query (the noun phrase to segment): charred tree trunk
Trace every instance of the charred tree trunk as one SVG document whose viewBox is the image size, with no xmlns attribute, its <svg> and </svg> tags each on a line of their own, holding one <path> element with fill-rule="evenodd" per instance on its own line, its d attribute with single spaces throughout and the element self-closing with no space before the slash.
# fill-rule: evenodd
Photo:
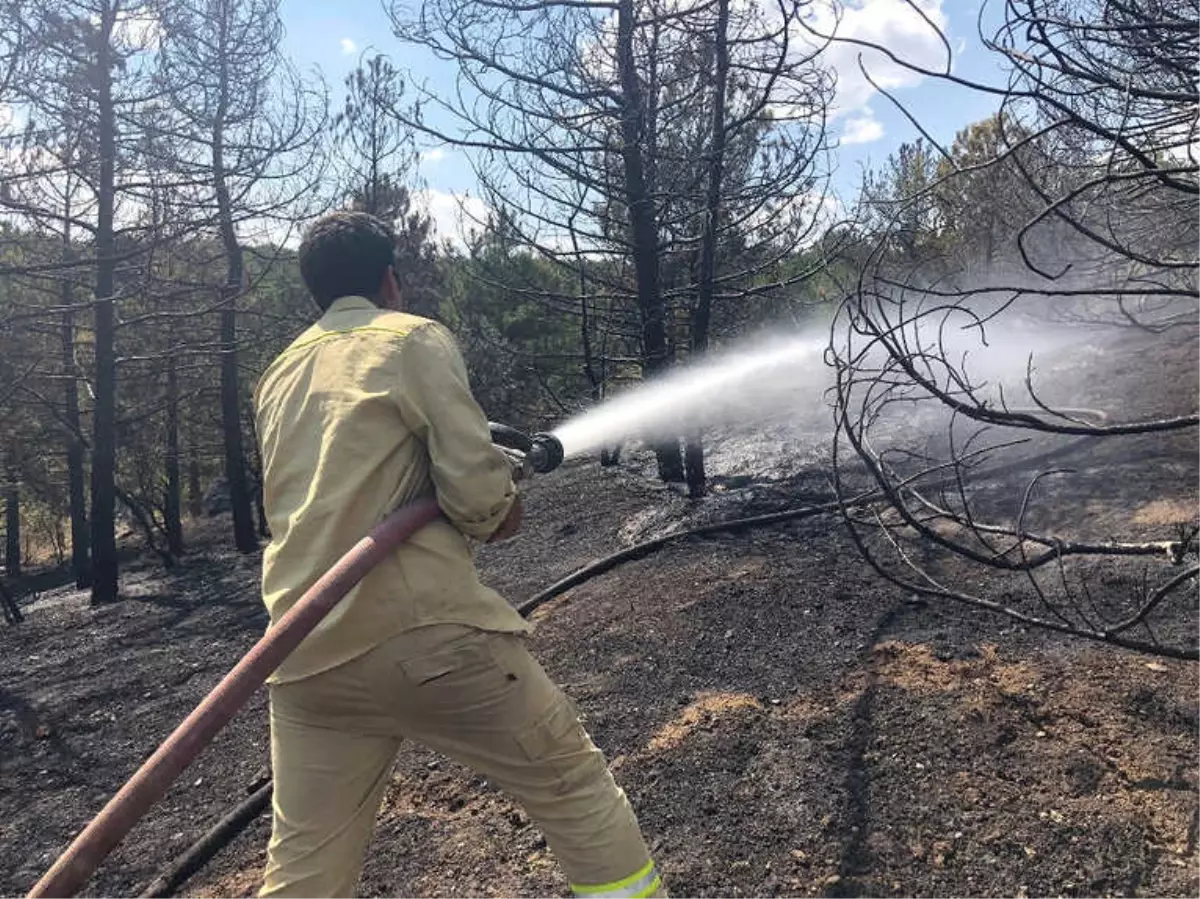
<svg viewBox="0 0 1200 899">
<path fill-rule="evenodd" d="M 642 330 L 643 364 L 646 378 L 650 379 L 662 373 L 671 364 L 667 340 L 665 306 L 661 291 L 658 249 L 658 232 L 654 199 L 648 185 L 642 152 L 646 119 L 642 90 L 639 82 L 634 51 L 635 8 L 633 0 L 620 0 L 618 5 L 617 58 L 623 103 L 621 122 L 625 197 L 633 246 L 633 255 Z M 659 441 L 655 448 L 660 479 L 679 483 L 685 479 L 678 440 Z"/>
<path fill-rule="evenodd" d="M 169 553 L 177 557 L 183 554 L 183 537 L 181 515 L 181 484 L 179 450 L 179 396 L 176 360 L 174 354 L 169 354 L 167 362 L 167 405 L 165 473 L 166 477 L 164 504 L 164 523 Z"/>
<path fill-rule="evenodd" d="M 116 123 L 115 105 L 112 93 L 113 61 L 111 57 L 112 35 L 117 14 L 111 5 L 105 4 L 101 16 L 95 77 L 98 100 L 99 177 L 97 194 L 96 267 L 94 310 L 95 396 L 93 418 L 93 452 L 91 476 L 91 541 L 93 572 L 90 601 L 94 605 L 115 601 L 118 596 L 118 563 L 115 533 L 116 397 L 116 372 L 114 338 L 114 320 L 115 242 L 114 238 Z"/>
<path fill-rule="evenodd" d="M 188 510 L 191 518 L 198 519 L 203 513 L 203 506 L 200 482 L 200 465 L 193 449 L 188 468 Z"/>
<path fill-rule="evenodd" d="M 233 519 L 235 545 L 240 552 L 251 553 L 258 549 L 251 509 L 251 500 L 245 462 L 241 423 L 236 342 L 236 315 L 235 304 L 238 290 L 227 285 L 225 289 L 225 299 L 221 314 L 221 401 L 225 470 Z"/>
<path fill-rule="evenodd" d="M 13 469 L 8 469 L 5 487 L 5 522 L 6 530 L 5 565 L 7 576 L 14 579 L 21 577 L 21 541 L 20 518 L 20 488 L 17 472 Z"/>
<path fill-rule="evenodd" d="M 265 510 L 264 493 L 263 465 L 260 447 L 256 438 L 251 440 L 251 450 L 250 455 L 251 465 L 252 493 L 254 508 L 257 518 L 257 533 L 260 538 L 269 539 L 271 535 Z M 254 434 L 255 428 L 252 416 L 247 408 L 246 412 L 246 430 Z"/>
<path fill-rule="evenodd" d="M 0 607 L 3 611 L 3 615 L 6 621 L 10 624 L 17 624 L 23 621 L 23 616 L 15 597 L 4 584 L 3 581 L 0 581 Z"/>
<path fill-rule="evenodd" d="M 217 201 L 220 232 L 227 263 L 227 274 L 223 290 L 220 316 L 221 368 L 220 388 L 226 476 L 233 519 L 235 544 L 240 553 L 253 553 L 259 546 L 252 518 L 250 493 L 246 474 L 241 422 L 236 337 L 236 303 L 244 281 L 244 255 L 238 242 L 233 220 L 232 203 L 225 175 L 224 158 L 224 102 L 218 112 L 212 138 L 212 156 L 214 187 Z M 222 73 L 221 98 L 226 97 L 232 88 L 228 83 L 229 74 L 226 68 Z"/>
<path fill-rule="evenodd" d="M 696 302 L 691 323 L 691 349 L 694 357 L 702 356 L 708 349 L 712 302 L 715 291 L 716 269 L 716 246 L 719 232 L 721 197 L 724 177 L 726 98 L 729 64 L 728 38 L 729 0 L 718 0 L 716 30 L 714 36 L 714 70 L 705 214 L 699 256 Z M 702 433 L 697 426 L 685 440 L 685 463 L 689 493 L 695 499 L 706 493 L 706 479 Z"/>
<path fill-rule="evenodd" d="M 255 507 L 258 519 L 258 534 L 260 538 L 266 539 L 270 539 L 271 535 L 270 529 L 265 509 L 264 494 L 261 478 L 256 484 L 254 492 Z"/>
<path fill-rule="evenodd" d="M 694 499 L 699 499 L 706 495 L 707 490 L 706 486 L 707 480 L 706 475 L 703 442 L 703 435 L 699 428 L 695 428 L 685 437 L 684 448 L 684 462 L 689 496 Z"/>
<path fill-rule="evenodd" d="M 61 330 L 64 407 L 66 422 L 65 446 L 67 465 L 72 570 L 77 588 L 84 589 L 91 584 L 91 573 L 87 510 L 86 506 L 84 461 L 85 451 L 82 438 L 75 359 L 75 329 L 74 312 L 70 307 L 74 300 L 69 282 L 64 277 L 61 290 L 64 309 Z"/>
</svg>

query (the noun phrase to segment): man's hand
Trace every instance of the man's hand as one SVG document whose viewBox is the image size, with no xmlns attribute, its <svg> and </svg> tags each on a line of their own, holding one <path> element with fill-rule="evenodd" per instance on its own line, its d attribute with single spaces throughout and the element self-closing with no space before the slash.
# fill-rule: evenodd
<svg viewBox="0 0 1200 899">
<path fill-rule="evenodd" d="M 519 482 L 526 479 L 532 475 L 533 471 L 532 466 L 525 453 L 524 453 L 494 444 L 505 456 L 509 462 L 512 470 L 512 477 L 514 482 Z"/>
<path fill-rule="evenodd" d="M 516 535 L 520 530 L 523 514 L 523 502 L 521 496 L 517 494 L 505 518 L 487 542 L 492 543 L 505 541 Z"/>
</svg>

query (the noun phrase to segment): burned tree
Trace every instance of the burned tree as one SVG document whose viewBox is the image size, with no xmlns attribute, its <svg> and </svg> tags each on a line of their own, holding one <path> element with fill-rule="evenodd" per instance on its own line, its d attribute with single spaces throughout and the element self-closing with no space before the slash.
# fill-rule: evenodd
<svg viewBox="0 0 1200 899">
<path fill-rule="evenodd" d="M 320 209 L 322 166 L 320 138 L 324 123 L 324 102 L 288 68 L 281 54 L 282 29 L 276 0 L 191 0 L 173 5 L 166 15 L 167 34 L 161 56 L 161 76 L 176 124 L 177 164 L 192 185 L 175 200 L 188 213 L 197 234 L 214 236 L 221 248 L 225 271 L 219 287 L 220 395 L 226 478 L 233 515 L 235 545 L 244 553 L 258 548 L 246 462 L 238 340 L 238 305 L 249 283 L 243 233 L 255 229 L 282 243 L 301 218 Z"/>
<path fill-rule="evenodd" d="M 160 9 L 156 3 L 113 0 L 59 0 L 30 5 L 22 24 L 28 42 L 21 76 L 12 86 L 17 107 L 26 118 L 24 127 L 5 142 L 12 165 L 0 202 L 21 232 L 20 240 L 33 258 L 20 274 L 29 276 L 30 288 L 52 299 L 49 311 L 25 312 L 27 326 L 46 318 L 59 320 L 61 401 L 41 394 L 67 433 L 76 577 L 80 585 L 89 581 L 88 561 L 83 551 L 83 437 L 77 404 L 72 398 L 82 379 L 74 356 L 78 313 L 91 312 L 92 330 L 89 344 L 91 413 L 90 532 L 92 602 L 114 601 L 119 590 L 116 542 L 119 304 L 128 297 L 130 267 L 160 240 L 140 213 L 150 189 L 141 174 L 153 167 L 145 124 L 157 92 L 150 71 Z M 22 391 L 36 399 L 36 388 L 28 383 Z"/>
<path fill-rule="evenodd" d="M 1027 624 L 1164 655 L 1196 658 L 1197 529 L 1194 506 L 1165 516 L 1137 515 L 1114 500 L 1121 514 L 1077 516 L 1064 507 L 1072 485 L 1098 498 L 1125 480 L 1147 481 L 1168 497 L 1188 488 L 1178 480 L 1153 478 L 1156 457 L 1194 456 L 1197 281 L 1197 98 L 1191 78 L 1197 59 L 1196 4 L 1063 3 L 1058 0 L 1011 0 L 1002 29 L 984 42 L 1008 62 L 1012 79 L 1004 86 L 977 85 L 942 71 L 919 71 L 998 97 L 998 115 L 948 148 L 926 142 L 942 159 L 916 190 L 865 199 L 878 217 L 855 283 L 848 285 L 830 352 L 836 367 L 837 476 L 851 533 L 873 567 L 909 591 L 979 606 Z M 1142 409 L 1109 408 L 1120 395 L 1121 352 L 1175 360 L 1164 374 L 1167 394 L 1127 379 L 1125 389 Z M 847 502 L 865 483 L 884 497 L 864 511 Z M 1118 323 L 1138 336 L 1113 338 L 1106 329 Z M 1003 357 L 1022 359 L 1013 379 Z M 1087 374 L 1072 373 L 1070 362 L 1082 359 Z"/>
<path fill-rule="evenodd" d="M 481 282 L 507 287 L 514 301 L 540 304 L 556 320 L 571 322 L 581 335 L 574 353 L 591 396 L 602 395 L 618 378 L 655 378 L 688 353 L 703 353 L 712 338 L 711 323 L 740 302 L 786 285 L 778 266 L 811 236 L 821 200 L 825 108 L 831 81 L 814 62 L 812 44 L 802 49 L 790 39 L 807 5 L 607 2 L 471 4 L 454 0 L 435 0 L 407 19 L 398 3 L 393 11 L 398 36 L 457 63 L 459 85 L 455 100 L 423 94 L 421 114 L 400 116 L 432 140 L 458 147 L 473 164 L 500 243 L 511 250 L 484 258 L 512 260 L 511 248 L 531 252 L 564 275 L 525 283 L 504 270 L 473 269 Z M 665 481 L 686 479 L 679 437 L 655 445 L 659 474 Z M 691 441 L 692 490 L 702 491 L 703 469 L 699 442 Z"/>
<path fill-rule="evenodd" d="M 608 288 L 632 302 L 620 314 L 630 339 L 635 341 L 646 377 L 670 365 L 666 313 L 659 276 L 657 211 L 646 156 L 654 135 L 647 133 L 646 91 L 634 48 L 641 8 L 631 2 L 562 4 L 493 3 L 482 10 L 459 0 L 425 3 L 417 19 L 406 20 L 398 4 L 393 10 L 398 36 L 458 62 L 461 102 L 450 110 L 456 127 L 433 129 L 426 114 L 404 119 L 439 141 L 474 151 L 473 160 L 484 196 L 494 208 L 506 210 L 506 225 L 521 242 L 561 265 L 582 264 L 614 250 L 634 273 L 632 289 L 618 282 Z M 660 475 L 667 480 L 684 479 L 678 443 L 657 448 Z M 574 298 L 545 297 L 567 315 L 576 314 Z M 573 258 L 560 244 L 573 239 L 582 255 Z M 447 104 L 427 95 L 426 103 Z M 610 27 L 609 13 L 615 13 L 615 29 Z M 604 203 L 600 217 L 590 212 Z"/>
</svg>

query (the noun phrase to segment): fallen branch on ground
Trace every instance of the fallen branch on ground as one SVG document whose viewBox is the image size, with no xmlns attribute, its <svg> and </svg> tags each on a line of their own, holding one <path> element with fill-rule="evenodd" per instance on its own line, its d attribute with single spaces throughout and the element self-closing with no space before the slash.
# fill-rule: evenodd
<svg viewBox="0 0 1200 899">
<path fill-rule="evenodd" d="M 696 537 L 801 519 L 838 512 L 844 504 L 834 500 L 817 506 L 804 507 L 756 516 L 707 524 L 674 532 L 631 546 L 584 566 L 518 605 L 516 610 L 526 618 L 541 605 L 569 590 L 624 563 L 646 557 L 669 544 L 688 537 Z M 857 505 L 879 497 L 880 493 L 872 492 L 852 498 L 845 505 Z"/>
<path fill-rule="evenodd" d="M 239 834 L 270 805 L 273 793 L 273 782 L 268 780 L 247 798 L 236 806 L 180 856 L 139 894 L 140 899 L 158 899 L 169 896 Z"/>
</svg>

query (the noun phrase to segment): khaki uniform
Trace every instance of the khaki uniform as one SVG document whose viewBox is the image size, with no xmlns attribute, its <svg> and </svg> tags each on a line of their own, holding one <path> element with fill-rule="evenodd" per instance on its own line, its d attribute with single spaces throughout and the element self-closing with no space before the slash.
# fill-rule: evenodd
<svg viewBox="0 0 1200 899">
<path fill-rule="evenodd" d="M 486 539 L 506 517 L 515 496 L 508 460 L 491 445 L 486 420 L 471 395 L 462 358 L 447 331 L 432 321 L 379 309 L 363 298 L 342 298 L 269 366 L 255 394 L 255 412 L 264 465 L 264 501 L 273 538 L 263 557 L 263 593 L 274 623 L 321 574 L 388 513 L 414 498 L 435 493 L 446 518 L 425 527 L 364 578 L 270 678 L 274 819 L 262 896 L 352 896 L 393 761 L 403 738 L 414 739 L 474 769 L 518 799 L 541 829 L 577 893 L 587 895 L 648 896 L 662 889 L 633 813 L 570 703 L 527 651 L 522 636 L 530 627 L 500 595 L 479 583 L 467 537 Z"/>
</svg>

